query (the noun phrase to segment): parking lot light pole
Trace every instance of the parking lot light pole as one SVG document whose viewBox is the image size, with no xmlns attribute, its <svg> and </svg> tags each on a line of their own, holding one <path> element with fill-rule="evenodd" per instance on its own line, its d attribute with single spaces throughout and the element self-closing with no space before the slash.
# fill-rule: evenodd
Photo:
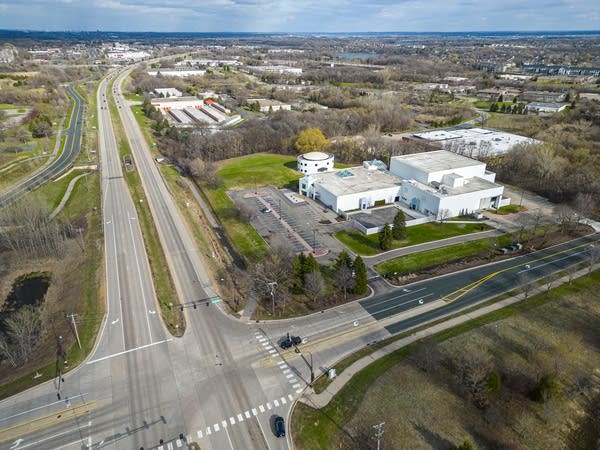
<svg viewBox="0 0 600 450">
<path fill-rule="evenodd" d="M 275 304 L 274 300 L 275 288 L 277 285 L 277 283 L 275 282 L 268 282 L 267 285 L 269 287 L 271 298 L 272 296 L 272 312 L 273 318 L 275 315 Z"/>
</svg>

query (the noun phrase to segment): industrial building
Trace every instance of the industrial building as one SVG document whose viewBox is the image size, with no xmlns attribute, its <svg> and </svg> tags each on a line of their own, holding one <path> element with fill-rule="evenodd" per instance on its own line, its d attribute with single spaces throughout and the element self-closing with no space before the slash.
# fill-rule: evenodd
<svg viewBox="0 0 600 450">
<path fill-rule="evenodd" d="M 319 201 L 339 214 L 350 211 L 369 208 L 398 202 L 409 208 L 427 216 L 440 217 L 452 217 L 487 208 L 497 208 L 510 203 L 510 199 L 502 198 L 503 186 L 495 183 L 495 173 L 486 170 L 486 164 L 445 150 L 392 157 L 389 172 L 381 161 L 365 161 L 362 166 L 320 173 L 306 174 L 299 182 L 299 193 Z"/>
<path fill-rule="evenodd" d="M 479 158 L 498 155 L 506 153 L 512 149 L 516 144 L 541 144 L 541 141 L 526 137 L 510 133 L 497 131 L 484 128 L 466 128 L 464 129 L 441 129 L 416 133 L 412 134 L 413 139 L 429 142 L 438 148 L 448 150 L 463 155 L 474 158 Z"/>
<path fill-rule="evenodd" d="M 202 99 L 195 97 L 173 97 L 169 98 L 158 98 L 152 99 L 152 105 L 160 111 L 175 125 L 188 126 L 199 123 L 218 126 L 231 125 L 242 120 L 239 114 L 232 114 L 230 110 L 210 98 Z"/>
</svg>

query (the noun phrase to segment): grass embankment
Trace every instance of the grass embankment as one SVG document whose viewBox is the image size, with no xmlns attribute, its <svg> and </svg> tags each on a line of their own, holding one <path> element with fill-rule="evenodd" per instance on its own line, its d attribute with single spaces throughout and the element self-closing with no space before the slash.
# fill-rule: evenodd
<svg viewBox="0 0 600 450">
<path fill-rule="evenodd" d="M 75 255 L 67 255 L 73 266 L 77 266 L 77 270 L 67 270 L 61 279 L 52 282 L 65 284 L 61 289 L 61 308 L 77 314 L 77 326 L 82 348 L 78 346 L 70 328 L 65 329 L 66 320 L 62 314 L 53 319 L 53 330 L 64 328 L 65 338 L 70 345 L 67 351 L 67 365 L 60 364 L 61 370 L 66 372 L 78 366 L 92 350 L 104 313 L 104 305 L 101 299 L 101 265 L 103 261 L 103 240 L 100 210 L 100 178 L 98 172 L 88 176 L 86 182 L 77 184 L 69 201 L 61 213 L 61 217 L 80 225 L 85 221 L 86 225 L 82 229 L 83 233 L 73 238 L 79 242 L 74 248 Z M 18 393 L 42 382 L 53 379 L 57 376 L 57 365 L 55 361 L 55 348 L 53 347 L 43 358 L 54 361 L 29 373 L 9 383 L 0 386 L 0 399 Z M 41 187 L 33 194 L 49 199 L 53 197 L 56 188 L 49 183 Z M 51 269 L 53 263 L 45 260 L 43 268 Z M 49 336 L 46 340 L 54 346 L 54 337 Z M 37 378 L 33 378 L 35 371 L 41 375 Z M 61 261 L 55 263 L 60 265 Z"/>
<path fill-rule="evenodd" d="M 158 233 L 138 174 L 135 168 L 134 160 L 134 170 L 127 172 L 124 166 L 125 177 L 137 212 L 152 275 L 154 286 L 162 316 L 169 331 L 176 336 L 182 335 L 185 330 L 184 318 L 178 307 L 179 301 L 162 246 L 158 237 Z M 125 155 L 131 155 L 131 150 L 128 145 L 113 96 L 109 95 L 108 102 L 116 139 L 118 143 L 121 162 Z M 114 80 L 108 86 L 107 92 L 112 92 Z"/>
<path fill-rule="evenodd" d="M 296 158 L 290 156 L 270 154 L 254 154 L 226 160 L 217 171 L 217 176 L 223 181 L 219 187 L 210 187 L 206 184 L 202 186 L 203 191 L 215 213 L 223 225 L 232 243 L 243 256 L 258 261 L 267 251 L 267 245 L 257 232 L 249 223 L 238 218 L 232 212 L 236 208 L 234 203 L 227 193 L 228 189 L 258 189 L 267 184 L 280 188 L 285 187 L 294 188 L 300 175 L 294 170 Z"/>
<path fill-rule="evenodd" d="M 429 436 L 436 436 L 436 442 L 446 442 L 445 446 L 456 445 L 470 435 L 472 440 L 483 446 L 487 434 L 515 443 L 514 448 L 529 447 L 550 448 L 552 440 L 565 439 L 565 428 L 557 425 L 558 419 L 571 424 L 581 419 L 582 405 L 573 405 L 579 400 L 566 397 L 560 405 L 549 405 L 560 409 L 562 419 L 548 415 L 547 407 L 534 403 L 510 385 L 491 401 L 503 420 L 486 421 L 484 412 L 473 405 L 466 396 L 454 392 L 453 377 L 444 363 L 430 374 L 414 368 L 407 356 L 414 355 L 417 342 L 376 361 L 355 375 L 323 409 L 317 410 L 301 403 L 297 405 L 292 419 L 293 435 L 297 448 L 360 448 L 365 429 L 360 429 L 360 423 L 370 425 L 386 420 L 386 445 L 391 448 L 426 448 Z M 561 355 L 561 370 L 563 374 L 589 370 L 599 359 L 598 351 L 589 340 L 597 330 L 592 326 L 598 315 L 598 304 L 590 305 L 587 299 L 592 298 L 600 285 L 600 271 L 589 275 L 499 310 L 439 333 L 432 338 L 440 347 L 445 358 L 459 358 L 464 349 L 475 341 L 493 356 L 495 370 L 512 380 L 519 364 L 529 371 L 534 364 L 527 359 L 544 361 L 545 355 Z M 537 436 L 517 430 L 514 421 L 520 427 L 527 423 Z M 352 357 L 351 361 L 343 361 L 334 367 L 344 369 L 358 358 Z M 565 385 L 574 383 L 566 375 L 562 381 Z M 538 349 L 534 340 L 546 343 Z M 452 414 L 460 409 L 461 415 Z"/>
<path fill-rule="evenodd" d="M 489 230 L 490 227 L 481 222 L 467 223 L 459 223 L 449 222 L 441 223 L 434 222 L 412 226 L 406 228 L 407 238 L 403 240 L 393 240 L 392 249 L 400 248 L 409 246 L 477 232 Z M 353 252 L 365 256 L 370 256 L 383 253 L 379 246 L 379 234 L 367 235 L 357 231 L 342 230 L 333 235 Z"/>
</svg>

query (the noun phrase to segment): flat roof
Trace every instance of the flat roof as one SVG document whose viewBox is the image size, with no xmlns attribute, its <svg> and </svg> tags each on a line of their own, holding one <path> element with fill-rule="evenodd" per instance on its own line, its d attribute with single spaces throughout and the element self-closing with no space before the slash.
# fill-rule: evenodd
<svg viewBox="0 0 600 450">
<path fill-rule="evenodd" d="M 395 187 L 400 187 L 402 180 L 399 178 L 381 170 L 370 170 L 359 166 L 345 169 L 342 171 L 332 171 L 307 175 L 317 183 L 322 185 L 330 192 L 338 197 L 340 196 L 354 194 Z M 348 176 L 339 176 L 343 172 Z"/>
<path fill-rule="evenodd" d="M 462 147 L 463 152 L 477 158 L 481 150 L 485 149 L 486 156 L 497 155 L 506 153 L 518 144 L 540 144 L 543 142 L 531 138 L 510 133 L 481 128 L 469 128 L 465 129 L 457 129 L 435 130 L 412 134 L 413 136 L 430 141 L 440 142 L 444 148 L 451 148 L 456 151 L 458 147 Z"/>
<path fill-rule="evenodd" d="M 442 184 L 439 190 L 430 185 L 414 180 L 405 180 L 404 183 L 409 183 L 417 187 L 422 191 L 427 192 L 432 195 L 442 198 L 486 190 L 503 187 L 502 185 L 477 177 L 473 177 L 466 180 L 464 186 L 454 187 L 450 187 Z"/>
<path fill-rule="evenodd" d="M 414 167 L 426 173 L 438 172 L 448 170 L 453 170 L 465 167 L 485 165 L 481 162 L 446 150 L 433 151 L 406 155 L 392 157 L 392 160 L 396 159 L 407 165 Z"/>
</svg>

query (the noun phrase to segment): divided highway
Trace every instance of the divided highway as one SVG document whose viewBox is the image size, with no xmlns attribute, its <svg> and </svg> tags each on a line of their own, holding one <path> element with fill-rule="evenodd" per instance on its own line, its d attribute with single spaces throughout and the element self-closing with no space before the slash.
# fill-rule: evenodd
<svg viewBox="0 0 600 450">
<path fill-rule="evenodd" d="M 66 136 L 64 146 L 59 157 L 44 166 L 27 178 L 15 184 L 8 189 L 0 193 L 0 207 L 6 206 L 16 201 L 27 193 L 34 190 L 43 184 L 61 174 L 71 166 L 80 152 L 83 121 L 84 103 L 82 96 L 71 85 L 67 85 L 67 91 L 73 100 L 73 108 L 68 128 L 62 132 Z"/>
</svg>

